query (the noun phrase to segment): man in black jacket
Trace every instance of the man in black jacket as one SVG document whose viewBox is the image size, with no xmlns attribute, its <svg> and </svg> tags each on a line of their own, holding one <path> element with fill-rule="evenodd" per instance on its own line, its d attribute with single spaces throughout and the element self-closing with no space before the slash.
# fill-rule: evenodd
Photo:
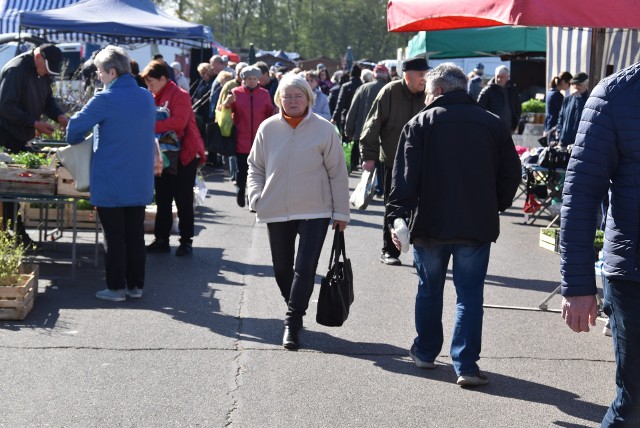
<svg viewBox="0 0 640 428">
<path fill-rule="evenodd" d="M 495 71 L 495 76 L 491 79 L 486 87 L 482 89 L 477 101 L 480 106 L 500 117 L 511 131 L 517 129 L 522 111 L 517 88 L 509 79 L 509 69 L 504 66 L 498 66 Z"/>
<path fill-rule="evenodd" d="M 463 71 L 453 63 L 445 63 L 428 72 L 426 77 L 427 107 L 407 123 L 401 134 L 394 162 L 391 190 L 387 207 L 387 219 L 393 241 L 400 251 L 403 247 L 393 227 L 394 220 L 411 218 L 410 237 L 414 247 L 414 259 L 419 280 L 415 308 L 415 322 L 417 334 L 409 354 L 419 368 L 434 368 L 443 343 L 442 320 L 443 292 L 449 261 L 453 256 L 453 276 L 457 294 L 457 312 L 450 353 L 460 386 L 482 386 L 489 381 L 476 364 L 480 357 L 483 310 L 483 289 L 488 263 L 491 243 L 497 240 L 499 233 L 499 213 L 510 207 L 521 178 L 520 162 L 508 129 L 501 120 L 479 107 L 467 93 L 467 78 Z"/>
<path fill-rule="evenodd" d="M 63 131 L 66 127 L 68 120 L 56 103 L 51 90 L 52 81 L 50 76 L 60 75 L 62 63 L 62 52 L 56 46 L 47 44 L 14 58 L 6 64 L 0 73 L 0 145 L 6 148 L 9 152 L 16 153 L 24 150 L 28 141 L 32 140 L 36 136 L 36 132 L 49 136 L 54 130 L 54 126 L 42 119 L 43 114 L 58 122 Z M 3 222 L 14 219 L 15 203 L 5 203 L 3 209 Z M 17 221 L 16 228 L 23 242 L 27 247 L 32 242 L 26 233 L 20 220 Z"/>
<path fill-rule="evenodd" d="M 356 64 L 354 64 L 351 69 L 349 82 L 342 84 L 340 88 L 336 107 L 332 114 L 332 118 L 331 122 L 339 128 L 343 136 L 343 142 L 348 142 L 350 141 L 344 132 L 344 128 L 346 123 L 346 117 L 351 105 L 356 90 L 362 85 L 361 74 L 361 68 Z M 351 153 L 351 170 L 357 169 L 359 162 L 359 147 L 354 143 Z"/>
</svg>

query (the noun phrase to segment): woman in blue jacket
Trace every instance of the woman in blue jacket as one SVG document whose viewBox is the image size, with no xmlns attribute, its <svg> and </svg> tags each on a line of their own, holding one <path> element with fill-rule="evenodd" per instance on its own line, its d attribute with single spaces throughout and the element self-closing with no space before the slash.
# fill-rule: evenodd
<svg viewBox="0 0 640 428">
<path fill-rule="evenodd" d="M 547 92 L 545 101 L 546 105 L 546 114 L 544 126 L 544 132 L 546 136 L 557 125 L 560 112 L 564 98 L 562 91 L 567 91 L 570 87 L 570 81 L 573 77 L 570 72 L 565 71 L 552 78 L 548 92 Z"/>
<path fill-rule="evenodd" d="M 155 109 L 153 97 L 149 91 L 139 87 L 131 73 L 130 59 L 122 48 L 108 45 L 94 58 L 98 76 L 106 89 L 95 94 L 82 110 L 71 117 L 67 130 L 67 142 L 72 145 L 82 142 L 89 131 L 94 130 L 93 156 L 91 163 L 90 181 L 91 203 L 96 206 L 103 229 L 106 243 L 106 275 L 107 289 L 97 292 L 96 298 L 117 302 L 125 300 L 126 296 L 140 299 L 144 285 L 145 265 L 144 219 L 146 205 L 152 202 L 154 187 L 154 167 L 155 145 L 154 139 Z"/>
</svg>

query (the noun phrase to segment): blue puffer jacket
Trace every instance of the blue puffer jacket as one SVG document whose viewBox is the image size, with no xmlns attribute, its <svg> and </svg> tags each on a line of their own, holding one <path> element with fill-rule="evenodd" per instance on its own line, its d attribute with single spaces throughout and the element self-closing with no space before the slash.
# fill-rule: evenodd
<svg viewBox="0 0 640 428">
<path fill-rule="evenodd" d="M 640 62 L 601 81 L 596 87 L 585 105 L 568 169 L 564 186 L 562 214 L 561 249 L 562 295 L 567 296 L 592 295 L 596 293 L 593 241 L 596 227 L 596 211 L 609 190 L 610 194 L 610 208 L 607 216 L 604 249 L 604 270 L 607 277 L 640 282 L 639 258 L 640 214 L 640 101 Z"/>
<path fill-rule="evenodd" d="M 153 97 L 149 91 L 139 87 L 131 74 L 121 75 L 107 90 L 96 93 L 83 109 L 71 118 L 67 130 L 67 143 L 74 144 L 83 141 L 86 133 L 97 125 L 97 140 L 94 144 L 94 152 L 91 164 L 90 179 L 91 203 L 98 207 L 112 207 L 143 206 L 152 202 L 154 185 L 153 169 L 155 152 L 154 131 L 156 112 Z"/>
</svg>

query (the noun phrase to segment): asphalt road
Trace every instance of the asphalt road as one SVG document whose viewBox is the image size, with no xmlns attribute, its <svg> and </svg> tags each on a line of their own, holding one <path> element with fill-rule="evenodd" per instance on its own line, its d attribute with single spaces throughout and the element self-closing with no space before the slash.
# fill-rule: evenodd
<svg viewBox="0 0 640 428">
<path fill-rule="evenodd" d="M 207 170 L 209 197 L 197 211 L 193 258 L 177 258 L 173 254 L 149 255 L 147 262 L 147 280 L 143 299 L 112 303 L 96 300 L 93 294 L 105 286 L 103 263 L 97 269 L 85 262 L 78 270 L 78 281 L 72 285 L 67 277 L 70 265 L 42 262 L 40 290 L 34 309 L 24 322 L 0 322 L 0 349 L 3 383 L 0 395 L 0 427 L 460 427 L 597 427 L 614 395 L 615 368 L 611 339 L 602 335 L 602 321 L 592 333 L 574 334 L 564 325 L 558 313 L 489 307 L 485 309 L 481 366 L 490 378 L 490 384 L 476 389 L 458 388 L 448 349 L 454 314 L 455 292 L 450 282 L 446 288 L 444 318 L 445 344 L 434 371 L 417 369 L 407 354 L 414 336 L 413 311 L 417 282 L 409 253 L 402 256 L 403 266 L 387 266 L 380 263 L 382 203 L 378 199 L 365 211 L 352 211 L 352 221 L 346 232 L 347 254 L 353 264 L 356 294 L 350 317 L 342 328 L 329 328 L 315 324 L 316 287 L 301 336 L 302 349 L 295 353 L 281 348 L 283 318 L 286 309 L 273 278 L 265 224 L 256 224 L 254 215 L 236 205 L 234 187 L 221 173 Z M 559 256 L 538 246 L 538 232 L 544 221 L 532 226 L 522 225 L 521 199 L 501 218 L 501 237 L 493 247 L 485 291 L 485 304 L 535 309 L 559 283 Z M 327 268 L 331 239 L 329 232 L 317 272 L 322 275 Z M 560 297 L 554 296 L 548 307 L 559 309 Z M 355 188 L 359 175 L 352 175 L 351 188 Z"/>
</svg>

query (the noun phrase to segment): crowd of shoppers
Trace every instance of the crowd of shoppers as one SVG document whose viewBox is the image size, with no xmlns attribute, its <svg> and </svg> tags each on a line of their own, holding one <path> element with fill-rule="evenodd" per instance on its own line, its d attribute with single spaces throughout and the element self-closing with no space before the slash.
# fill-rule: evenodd
<svg viewBox="0 0 640 428">
<path fill-rule="evenodd" d="M 66 128 L 68 143 L 79 144 L 94 130 L 91 170 L 91 203 L 96 206 L 105 235 L 106 288 L 96 293 L 97 298 L 116 302 L 143 297 L 146 255 L 171 252 L 172 204 L 177 206 L 180 234 L 176 257 L 193 254 L 194 222 L 194 185 L 197 169 L 207 160 L 205 128 L 224 107 L 230 109 L 237 134 L 235 155 L 224 161 L 236 160 L 237 205 L 254 211 L 258 222 L 266 223 L 275 281 L 286 305 L 282 345 L 287 349 L 299 349 L 301 330 L 315 282 L 317 263 L 330 225 L 343 232 L 349 221 L 349 182 L 342 141 L 354 141 L 364 170 L 382 169 L 384 189 L 383 245 L 379 261 L 396 266 L 404 244 L 395 228 L 396 220 L 408 221 L 418 284 L 414 316 L 417 334 L 408 354 L 419 368 L 434 369 L 443 345 L 443 292 L 449 260 L 453 258 L 453 282 L 457 294 L 456 317 L 450 353 L 459 386 L 481 386 L 490 380 L 479 368 L 483 314 L 483 292 L 491 245 L 499 236 L 499 213 L 510 207 L 521 179 L 520 165 L 511 136 L 522 113 L 507 67 L 500 66 L 476 98 L 470 95 L 484 69 L 478 63 L 471 83 L 460 68 L 449 62 L 430 70 L 424 57 L 403 61 L 401 79 L 388 81 L 392 74 L 382 63 L 371 68 L 374 81 L 362 84 L 359 64 L 329 82 L 327 69 L 321 64 L 314 70 L 273 73 L 264 63 L 230 65 L 218 54 L 198 66 L 200 81 L 190 88 L 179 62 L 169 65 L 160 58 L 150 62 L 139 75 L 144 87 L 133 77 L 130 58 L 123 49 L 109 45 L 92 58 L 102 89 L 68 120 L 53 100 L 48 77 L 60 72 L 60 50 L 48 44 L 15 58 L 0 73 L 0 135 L 9 151 L 20 151 L 35 132 L 51 133 L 52 126 L 39 120 L 43 112 Z M 634 152 L 639 68 L 637 64 L 599 83 L 590 95 L 587 73 L 562 73 L 552 79 L 547 97 L 546 134 L 556 133 L 561 145 L 573 147 L 564 188 L 561 230 L 563 319 L 577 333 L 594 326 L 597 308 L 592 245 L 598 206 L 610 191 L 611 205 L 607 215 L 603 263 L 605 296 L 604 311 L 609 315 L 615 348 L 617 396 L 605 416 L 602 427 L 640 425 L 637 366 L 640 330 L 636 313 L 640 299 L 634 241 L 638 227 Z M 153 242 L 145 247 L 143 224 L 146 206 L 155 198 L 157 208 Z M 15 120 L 15 111 L 35 117 L 27 124 Z M 160 161 L 162 172 L 153 172 Z"/>
</svg>

